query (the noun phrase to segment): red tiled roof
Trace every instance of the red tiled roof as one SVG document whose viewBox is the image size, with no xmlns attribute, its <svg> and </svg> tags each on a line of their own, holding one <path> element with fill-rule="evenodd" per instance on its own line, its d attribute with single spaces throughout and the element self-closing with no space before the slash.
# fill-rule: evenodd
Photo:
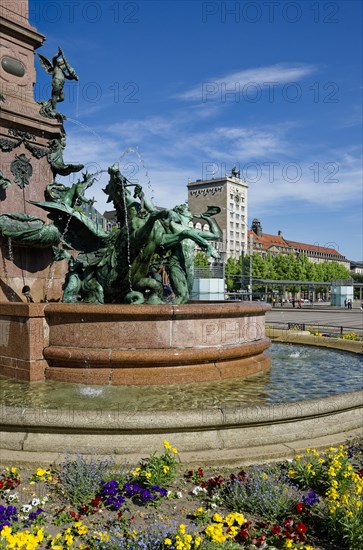
<svg viewBox="0 0 363 550">
<path fill-rule="evenodd" d="M 333 255 L 342 259 L 344 258 L 344 256 L 332 248 L 324 247 L 318 245 L 314 245 L 298 242 L 287 240 L 289 241 L 286 241 L 289 245 L 296 249 L 304 250 L 314 252 L 319 252 L 323 254 L 329 254 Z"/>
<path fill-rule="evenodd" d="M 272 246 L 276 246 L 288 249 L 292 248 L 292 246 L 288 244 L 282 236 L 268 234 L 264 233 L 262 236 L 258 236 L 256 233 L 249 229 L 248 235 L 253 234 L 253 239 L 255 243 L 261 243 L 266 250 Z"/>
<path fill-rule="evenodd" d="M 307 252 L 318 252 L 324 255 L 330 255 L 340 259 L 341 260 L 347 259 L 341 254 L 334 249 L 326 247 L 293 241 L 285 239 L 281 236 L 277 235 L 273 235 L 264 233 L 262 236 L 258 236 L 254 231 L 248 229 L 248 235 L 253 234 L 254 243 L 260 243 L 263 245 L 263 249 L 267 251 L 270 247 L 276 246 L 281 248 L 297 250 L 303 250 Z"/>
</svg>

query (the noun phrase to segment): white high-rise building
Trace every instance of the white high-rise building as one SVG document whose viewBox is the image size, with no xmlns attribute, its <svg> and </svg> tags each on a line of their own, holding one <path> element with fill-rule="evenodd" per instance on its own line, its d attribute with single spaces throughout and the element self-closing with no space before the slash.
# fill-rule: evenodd
<svg viewBox="0 0 363 550">
<path fill-rule="evenodd" d="M 220 206 L 221 212 L 214 217 L 221 230 L 223 236 L 221 242 L 217 242 L 216 246 L 224 263 L 229 257 L 239 258 L 242 252 L 248 252 L 248 186 L 246 182 L 240 178 L 240 172 L 233 168 L 231 174 L 224 177 L 205 180 L 198 180 L 188 183 L 188 204 L 189 208 L 193 214 L 202 213 L 207 210 L 207 206 Z"/>
</svg>

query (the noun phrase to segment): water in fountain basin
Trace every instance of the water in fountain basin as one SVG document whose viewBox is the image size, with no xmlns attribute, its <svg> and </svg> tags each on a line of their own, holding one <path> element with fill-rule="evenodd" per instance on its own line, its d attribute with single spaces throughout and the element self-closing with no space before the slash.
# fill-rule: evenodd
<svg viewBox="0 0 363 550">
<path fill-rule="evenodd" d="M 92 398 L 94 398 L 98 397 L 102 395 L 104 391 L 104 389 L 100 387 L 86 386 L 80 386 L 79 391 L 80 395 Z"/>
<path fill-rule="evenodd" d="M 362 389 L 362 375 L 363 359 L 360 355 L 309 346 L 295 345 L 294 350 L 300 355 L 293 358 L 288 357 L 289 346 L 273 343 L 270 349 L 272 356 L 272 369 L 246 378 L 181 385 L 159 386 L 93 386 L 55 382 L 35 383 L 24 382 L 0 377 L 0 396 L 2 404 L 25 407 L 54 408 L 66 408 L 72 410 L 108 410 L 119 411 L 186 410 L 225 407 L 241 407 L 249 405 L 267 405 L 322 397 Z"/>
</svg>

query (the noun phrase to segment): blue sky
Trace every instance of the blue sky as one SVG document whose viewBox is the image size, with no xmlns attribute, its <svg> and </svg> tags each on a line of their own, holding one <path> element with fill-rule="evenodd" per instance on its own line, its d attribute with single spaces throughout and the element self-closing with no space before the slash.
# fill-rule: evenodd
<svg viewBox="0 0 363 550">
<path fill-rule="evenodd" d="M 30 22 L 47 37 L 39 52 L 51 58 L 60 46 L 79 77 L 79 82 L 66 82 L 64 103 L 57 105 L 66 116 L 67 146 L 65 157 L 68 162 L 83 162 L 89 171 L 106 170 L 109 165 L 119 161 L 122 171 L 132 180 L 137 179 L 156 204 L 171 207 L 187 200 L 187 180 L 223 175 L 236 164 L 249 184 L 249 225 L 254 217 L 260 218 L 265 233 L 281 232 L 288 239 L 335 248 L 351 260 L 363 260 L 362 231 L 362 3 L 358 1 L 315 2 L 253 1 L 148 1 L 29 0 Z M 50 79 L 37 62 L 36 99 L 49 99 Z M 108 208 L 102 191 L 108 175 L 99 173 L 99 180 L 89 192 L 98 202 L 94 205 L 102 212 Z"/>
</svg>

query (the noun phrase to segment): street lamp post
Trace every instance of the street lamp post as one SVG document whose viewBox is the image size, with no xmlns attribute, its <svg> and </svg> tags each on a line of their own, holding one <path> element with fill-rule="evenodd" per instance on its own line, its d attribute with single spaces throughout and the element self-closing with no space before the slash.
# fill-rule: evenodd
<svg viewBox="0 0 363 550">
<path fill-rule="evenodd" d="M 253 245 L 253 236 L 251 231 L 250 236 L 249 249 L 250 259 L 250 263 L 249 270 L 250 268 L 249 279 L 249 284 L 250 290 L 249 295 L 249 299 L 251 302 L 253 297 L 252 284 L 252 265 Z"/>
<path fill-rule="evenodd" d="M 244 276 L 244 254 L 245 254 L 244 250 L 242 250 L 241 257 L 241 299 L 243 299 L 244 287 L 245 287 Z"/>
</svg>

